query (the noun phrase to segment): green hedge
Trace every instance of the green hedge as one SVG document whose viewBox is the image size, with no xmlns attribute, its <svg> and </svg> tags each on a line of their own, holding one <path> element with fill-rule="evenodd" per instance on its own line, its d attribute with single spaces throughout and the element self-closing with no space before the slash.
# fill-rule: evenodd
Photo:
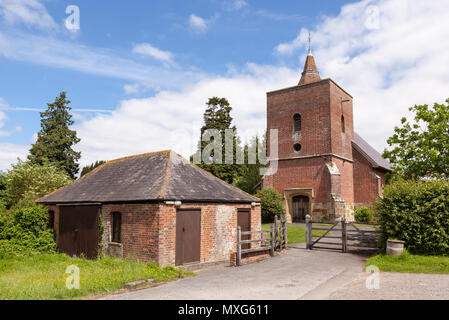
<svg viewBox="0 0 449 320">
<path fill-rule="evenodd" d="M 384 246 L 387 239 L 396 239 L 405 241 L 405 245 L 408 250 L 413 253 L 437 255 L 445 255 L 449 254 L 449 181 L 417 181 L 395 180 L 385 187 L 383 197 L 376 205 L 376 211 L 379 215 L 382 232 L 382 239 Z"/>
<path fill-rule="evenodd" d="M 52 253 L 56 252 L 56 244 L 53 231 L 47 229 L 48 221 L 48 213 L 46 209 L 40 206 L 32 206 L 34 207 L 22 208 L 12 211 L 4 211 L 0 212 L 0 258 L 15 256 L 25 256 L 40 253 Z"/>
</svg>

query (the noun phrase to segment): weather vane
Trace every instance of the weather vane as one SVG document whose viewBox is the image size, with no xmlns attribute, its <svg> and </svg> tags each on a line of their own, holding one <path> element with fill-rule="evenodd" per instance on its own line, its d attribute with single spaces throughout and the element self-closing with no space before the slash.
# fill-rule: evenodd
<svg viewBox="0 0 449 320">
<path fill-rule="evenodd" d="M 308 34 L 309 32 L 308 39 L 308 54 L 311 55 L 311 34 L 309 30 Z"/>
</svg>

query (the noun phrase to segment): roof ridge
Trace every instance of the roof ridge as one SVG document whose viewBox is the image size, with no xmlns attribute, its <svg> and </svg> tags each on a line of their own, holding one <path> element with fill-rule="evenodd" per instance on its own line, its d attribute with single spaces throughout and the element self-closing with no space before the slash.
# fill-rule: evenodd
<svg viewBox="0 0 449 320">
<path fill-rule="evenodd" d="M 172 161 L 171 160 L 172 155 L 173 151 L 171 150 L 167 150 L 166 155 L 166 166 L 163 174 L 164 176 L 164 180 L 158 195 L 158 198 L 165 199 L 167 191 L 171 176 Z"/>
</svg>

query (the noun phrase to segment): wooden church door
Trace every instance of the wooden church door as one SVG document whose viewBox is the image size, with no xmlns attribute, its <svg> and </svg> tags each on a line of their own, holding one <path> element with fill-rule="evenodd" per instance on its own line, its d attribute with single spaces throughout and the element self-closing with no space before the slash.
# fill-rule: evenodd
<svg viewBox="0 0 449 320">
<path fill-rule="evenodd" d="M 294 196 L 292 200 L 292 221 L 295 222 L 304 222 L 307 214 L 309 214 L 309 197 L 305 196 Z"/>
</svg>

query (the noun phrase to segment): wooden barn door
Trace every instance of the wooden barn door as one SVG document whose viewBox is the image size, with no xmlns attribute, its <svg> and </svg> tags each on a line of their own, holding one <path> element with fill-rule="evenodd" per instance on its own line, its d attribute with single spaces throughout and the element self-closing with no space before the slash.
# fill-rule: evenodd
<svg viewBox="0 0 449 320">
<path fill-rule="evenodd" d="M 293 222 L 304 222 L 307 214 L 309 214 L 309 197 L 305 196 L 294 196 L 292 200 L 292 218 Z"/>
<path fill-rule="evenodd" d="M 178 210 L 176 218 L 176 244 L 175 265 L 181 265 L 200 261 L 201 230 L 201 210 Z"/>
<path fill-rule="evenodd" d="M 237 218 L 238 226 L 240 226 L 242 232 L 245 231 L 251 231 L 250 222 L 250 210 L 248 209 L 239 209 Z M 247 243 L 246 244 L 242 244 L 242 249 L 249 249 L 251 244 Z M 241 239 L 244 240 L 250 240 L 250 235 L 242 235 Z"/>
<path fill-rule="evenodd" d="M 59 206 L 59 224 L 58 247 L 59 252 L 78 257 L 82 254 L 87 258 L 92 259 L 97 258 L 98 252 L 99 230 L 99 206 Z"/>
</svg>

